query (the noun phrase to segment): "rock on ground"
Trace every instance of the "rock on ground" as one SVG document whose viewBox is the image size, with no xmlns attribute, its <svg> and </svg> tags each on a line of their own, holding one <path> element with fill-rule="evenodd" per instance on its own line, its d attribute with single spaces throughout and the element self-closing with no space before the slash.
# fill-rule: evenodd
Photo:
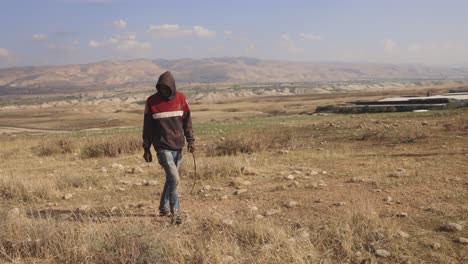
<svg viewBox="0 0 468 264">
<path fill-rule="evenodd" d="M 456 223 L 447 223 L 443 225 L 439 228 L 441 231 L 450 232 L 455 232 L 462 231 L 462 229 L 463 229 L 461 225 Z"/>
<path fill-rule="evenodd" d="M 387 257 L 391 256 L 391 253 L 389 251 L 382 249 L 377 249 L 375 252 L 376 256 L 381 257 Z"/>
<path fill-rule="evenodd" d="M 235 195 L 239 195 L 247 192 L 247 189 L 239 189 L 234 192 Z"/>
<path fill-rule="evenodd" d="M 243 167 L 242 166 L 241 171 L 244 175 L 257 175 L 258 173 L 254 168 L 248 167 Z"/>
</svg>

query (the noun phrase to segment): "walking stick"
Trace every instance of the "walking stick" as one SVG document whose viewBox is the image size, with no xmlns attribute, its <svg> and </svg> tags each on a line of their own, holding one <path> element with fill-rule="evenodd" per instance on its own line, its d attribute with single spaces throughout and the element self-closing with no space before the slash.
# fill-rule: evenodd
<svg viewBox="0 0 468 264">
<path fill-rule="evenodd" d="M 193 184 L 191 189 L 190 194 L 192 194 L 195 186 L 196 185 L 197 175 L 197 167 L 196 162 L 195 155 L 192 151 L 193 162 L 194 166 L 194 177 Z"/>
</svg>

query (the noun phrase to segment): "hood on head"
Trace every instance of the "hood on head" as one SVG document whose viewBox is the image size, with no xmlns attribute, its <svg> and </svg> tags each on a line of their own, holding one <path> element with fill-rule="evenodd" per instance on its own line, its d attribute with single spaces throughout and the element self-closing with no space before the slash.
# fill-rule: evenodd
<svg viewBox="0 0 468 264">
<path fill-rule="evenodd" d="M 162 74 L 159 77 L 158 81 L 156 85 L 156 89 L 157 89 L 159 93 L 159 88 L 162 84 L 166 85 L 170 88 L 171 92 L 171 95 L 167 98 L 163 98 L 167 100 L 171 100 L 175 97 L 176 93 L 176 89 L 175 80 L 171 72 L 169 71 L 167 71 Z"/>
</svg>

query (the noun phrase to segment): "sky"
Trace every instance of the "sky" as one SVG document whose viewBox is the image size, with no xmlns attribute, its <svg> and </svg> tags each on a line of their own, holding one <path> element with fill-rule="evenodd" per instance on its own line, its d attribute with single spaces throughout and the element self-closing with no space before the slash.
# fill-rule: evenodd
<svg viewBox="0 0 468 264">
<path fill-rule="evenodd" d="M 152 59 L 202 58 L 213 57 L 236 57 L 240 56 L 279 60 L 322 62 L 358 62 L 452 66 L 468 66 L 468 1 L 462 0 L 391 0 L 205 0 L 183 1 L 179 0 L 0 0 L 0 67 L 77 64 L 108 60 L 133 59 L 143 58 Z"/>
</svg>

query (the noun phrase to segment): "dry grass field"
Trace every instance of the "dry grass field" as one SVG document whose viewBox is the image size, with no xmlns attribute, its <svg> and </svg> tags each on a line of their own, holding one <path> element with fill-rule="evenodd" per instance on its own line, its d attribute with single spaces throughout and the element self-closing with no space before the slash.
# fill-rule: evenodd
<svg viewBox="0 0 468 264">
<path fill-rule="evenodd" d="M 207 104 L 192 104 L 198 149 L 196 153 L 197 177 L 195 192 L 189 193 L 195 178 L 191 153 L 185 153 L 181 176 L 181 206 L 183 213 L 183 225 L 173 226 L 169 218 L 157 216 L 159 195 L 164 183 L 164 172 L 156 162 L 145 164 L 140 147 L 141 123 L 141 105 L 127 106 L 106 113 L 101 105 L 79 109 L 65 108 L 6 111 L 0 113 L 3 131 L 0 143 L 0 262 L 13 263 L 468 263 L 468 109 L 461 109 L 420 113 L 401 113 L 350 115 L 311 115 L 317 105 L 361 99 L 373 99 L 383 97 L 377 93 L 346 94 L 251 98 Z"/>
</svg>

